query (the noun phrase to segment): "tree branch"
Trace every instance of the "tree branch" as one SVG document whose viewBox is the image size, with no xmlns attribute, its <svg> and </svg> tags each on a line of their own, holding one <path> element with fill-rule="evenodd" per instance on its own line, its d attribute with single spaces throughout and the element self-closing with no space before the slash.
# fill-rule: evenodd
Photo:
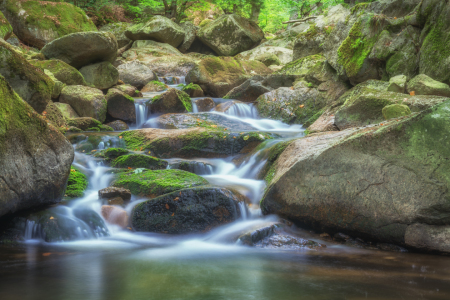
<svg viewBox="0 0 450 300">
<path fill-rule="evenodd" d="M 298 23 L 308 21 L 308 20 L 318 18 L 314 16 L 313 17 L 309 17 L 304 19 L 297 20 L 293 20 L 285 22 L 281 23 L 283 24 L 296 23 Z"/>
</svg>

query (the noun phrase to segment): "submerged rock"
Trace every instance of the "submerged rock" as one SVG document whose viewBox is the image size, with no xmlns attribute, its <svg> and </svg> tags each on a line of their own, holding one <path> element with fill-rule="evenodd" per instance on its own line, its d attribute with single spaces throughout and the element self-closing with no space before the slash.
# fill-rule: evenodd
<svg viewBox="0 0 450 300">
<path fill-rule="evenodd" d="M 108 205 L 103 205 L 101 208 L 101 213 L 104 219 L 109 223 L 115 225 L 117 225 L 124 229 L 128 227 L 129 225 L 129 217 L 126 211 L 120 207 Z"/>
</svg>

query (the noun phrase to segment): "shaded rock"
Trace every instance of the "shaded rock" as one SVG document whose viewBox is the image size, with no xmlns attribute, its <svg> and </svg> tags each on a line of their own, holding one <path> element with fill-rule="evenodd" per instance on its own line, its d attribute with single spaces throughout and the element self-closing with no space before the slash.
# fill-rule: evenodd
<svg viewBox="0 0 450 300">
<path fill-rule="evenodd" d="M 189 95 L 189 97 L 194 98 L 202 97 L 204 96 L 204 92 L 203 91 L 199 85 L 190 83 L 182 88 L 182 92 L 183 91 Z"/>
<path fill-rule="evenodd" d="M 59 59 L 78 69 L 89 64 L 105 61 L 113 63 L 117 56 L 117 52 L 118 48 L 116 39 L 111 33 L 105 32 L 92 32 L 72 33 L 52 41 L 43 47 L 41 51 L 47 59 Z M 77 47 L 72 46 L 77 44 Z"/>
<path fill-rule="evenodd" d="M 178 47 L 183 41 L 185 37 L 185 31 L 179 25 L 167 18 L 162 16 L 152 16 L 144 22 L 134 25 L 130 27 L 126 30 L 125 34 L 129 39 L 134 41 L 139 40 L 154 40 L 160 42 L 169 44 L 174 47 Z"/>
<path fill-rule="evenodd" d="M 179 50 L 183 53 L 187 52 L 190 47 L 191 47 L 193 43 L 196 38 L 197 28 L 193 23 L 188 21 L 181 24 L 180 26 L 185 32 L 185 36 L 183 41 L 180 47 L 179 46 Z"/>
<path fill-rule="evenodd" d="M 327 30 L 329 30 L 329 27 L 325 28 L 320 28 L 313 23 L 307 30 L 299 34 L 298 34 L 297 38 L 294 43 L 293 54 L 293 59 L 294 61 L 308 56 L 320 54 L 324 53 L 323 45 L 327 36 Z"/>
<path fill-rule="evenodd" d="M 115 37 L 117 41 L 119 49 L 128 45 L 131 40 L 126 37 L 125 33 L 126 31 L 132 24 L 124 22 L 118 22 L 116 23 L 110 23 L 103 26 L 99 28 L 99 31 L 103 31 L 112 33 Z"/>
<path fill-rule="evenodd" d="M 208 163 L 197 161 L 188 161 L 181 160 L 174 162 L 172 161 L 169 166 L 169 169 L 176 169 L 185 171 L 196 174 L 197 175 L 209 175 L 213 174 L 214 166 Z"/>
<path fill-rule="evenodd" d="M 237 243 L 240 244 L 249 246 L 253 246 L 257 243 L 266 238 L 273 235 L 278 224 L 279 223 L 274 223 L 276 224 L 270 224 L 243 234 L 238 238 Z"/>
<path fill-rule="evenodd" d="M 266 55 L 272 56 L 273 55 L 277 57 L 277 59 L 273 58 L 273 60 L 278 61 L 278 64 L 285 64 L 289 63 L 293 61 L 293 51 L 289 49 L 281 47 L 267 46 L 259 46 L 253 49 L 243 52 L 237 55 L 236 58 L 243 60 L 257 60 L 262 61 L 257 58 Z M 268 65 L 266 64 L 266 66 L 270 66 Z"/>
<path fill-rule="evenodd" d="M 199 112 L 208 112 L 212 110 L 215 106 L 215 102 L 210 98 L 204 98 L 202 99 L 195 100 L 192 102 L 196 105 L 198 113 Z"/>
<path fill-rule="evenodd" d="M 107 111 L 110 116 L 116 119 L 119 119 L 123 121 L 127 121 L 132 123 L 136 123 L 136 112 L 134 99 L 126 94 L 117 89 L 113 88 L 108 90 L 108 92 L 106 95 L 107 107 Z"/>
<path fill-rule="evenodd" d="M 44 117 L 44 119 L 48 120 L 52 125 L 61 130 L 62 128 L 64 131 L 67 126 L 67 124 L 65 118 L 62 113 L 59 109 L 58 106 L 55 105 L 51 99 L 46 108 L 42 114 Z"/>
<path fill-rule="evenodd" d="M 411 115 L 411 111 L 408 106 L 399 104 L 394 104 L 386 106 L 382 109 L 382 113 L 385 119 L 388 120 L 394 118 L 399 118 L 405 116 Z"/>
<path fill-rule="evenodd" d="M 430 225 L 417 223 L 411 225 L 407 227 L 405 235 L 405 244 L 408 246 L 422 251 L 433 252 L 450 253 L 450 229 L 448 225 L 438 226 L 440 225 Z"/>
<path fill-rule="evenodd" d="M 155 232 L 173 234 L 198 233 L 208 231 L 215 227 L 235 221 L 240 217 L 240 212 L 238 204 L 240 197 L 229 190 L 224 188 L 206 187 L 202 188 L 186 189 L 143 202 L 137 205 L 133 210 L 131 218 L 132 227 L 137 231 Z"/>
<path fill-rule="evenodd" d="M 184 92 L 174 88 L 170 88 L 169 90 L 162 94 L 154 97 L 151 102 L 150 107 L 152 113 L 175 113 L 192 112 L 192 104 L 189 95 Z"/>
<path fill-rule="evenodd" d="M 1 38 L 6 41 L 7 40 L 13 35 L 13 29 L 11 25 L 5 17 L 1 11 L 0 13 L 0 38 Z M 17 46 L 19 45 L 14 45 Z"/>
<path fill-rule="evenodd" d="M 152 81 L 158 80 L 158 79 L 154 72 L 149 68 L 143 64 L 138 61 L 130 62 L 129 63 L 123 64 L 118 67 L 119 75 L 119 79 L 123 81 L 126 84 L 130 84 L 138 89 L 142 89 L 145 85 Z"/>
<path fill-rule="evenodd" d="M 142 93 L 137 89 L 133 86 L 128 84 L 120 84 L 122 85 L 117 85 L 113 87 L 129 96 L 134 97 L 143 97 Z"/>
<path fill-rule="evenodd" d="M 114 131 L 111 127 L 104 125 L 97 120 L 93 118 L 87 117 L 83 117 L 79 118 L 75 118 L 69 119 L 68 118 L 67 123 L 70 127 L 71 126 L 78 128 L 84 131 Z"/>
<path fill-rule="evenodd" d="M 110 187 L 99 190 L 98 193 L 100 199 L 108 199 L 112 198 L 119 197 L 125 201 L 127 201 L 131 200 L 131 194 L 130 190 L 122 188 L 114 187 Z"/>
<path fill-rule="evenodd" d="M 145 85 L 141 90 L 141 92 L 145 93 L 150 92 L 160 92 L 165 90 L 169 88 L 168 85 L 167 85 L 160 81 L 152 81 Z"/>
<path fill-rule="evenodd" d="M 110 127 L 115 131 L 124 131 L 129 129 L 129 126 L 124 122 L 120 120 L 115 120 L 117 121 L 110 122 L 106 124 L 106 125 Z"/>
<path fill-rule="evenodd" d="M 449 97 L 450 95 L 450 88 L 447 84 L 434 80 L 428 76 L 424 74 L 418 75 L 408 82 L 407 89 L 408 93 L 414 92 L 417 95 L 433 95 Z"/>
<path fill-rule="evenodd" d="M 157 158 L 142 154 L 131 154 L 129 155 L 124 155 L 117 158 L 113 160 L 112 165 L 113 167 L 122 168 L 143 168 L 151 170 L 162 170 L 166 168 L 168 164 L 167 162 Z"/>
<path fill-rule="evenodd" d="M 119 73 L 117 69 L 109 62 L 102 62 L 94 64 L 85 66 L 79 70 L 83 76 L 88 85 L 101 90 L 107 89 L 111 87 L 116 84 L 119 79 Z"/>
<path fill-rule="evenodd" d="M 13 27 L 15 33 L 19 39 L 29 45 L 36 47 L 40 49 L 50 42 L 68 34 L 85 31 L 96 31 L 97 29 L 92 21 L 88 18 L 83 10 L 71 4 L 63 2 L 59 3 L 51 2 L 24 1 L 6 0 L 0 6 L 0 8 Z"/>
<path fill-rule="evenodd" d="M 51 125 L 47 124 L 43 117 L 37 114 L 34 109 L 18 96 L 4 78 L 0 76 L 0 87 L 2 95 L 0 99 L 0 139 L 1 143 L 0 160 L 1 167 L 0 172 L 0 193 L 2 197 L 0 208 L 0 216 L 21 210 L 59 202 L 63 196 L 70 169 L 74 156 L 73 148 L 66 138 Z"/>
<path fill-rule="evenodd" d="M 101 209 L 101 213 L 103 217 L 108 223 L 112 224 L 117 225 L 124 229 L 128 227 L 129 225 L 129 218 L 127 212 L 123 209 L 115 206 L 103 205 Z"/>
<path fill-rule="evenodd" d="M 52 59 L 50 60 L 30 60 L 29 62 L 33 65 L 37 67 L 41 68 L 45 70 L 49 70 L 54 76 L 58 80 L 67 85 L 88 85 L 84 79 L 83 75 L 76 69 L 63 61 L 56 59 Z"/>
<path fill-rule="evenodd" d="M 89 117 L 94 118 L 101 122 L 104 122 L 106 118 L 107 107 L 107 103 L 106 99 L 104 95 L 100 90 L 93 88 L 82 86 L 76 85 L 78 86 L 67 86 L 62 90 L 60 98 L 60 102 L 69 104 L 77 113 L 81 117 Z"/>
<path fill-rule="evenodd" d="M 259 44 L 264 37 L 264 34 L 257 24 L 240 16 L 234 14 L 232 15 L 223 15 L 200 29 L 197 34 L 200 40 L 216 52 L 219 56 L 233 56 L 249 49 Z"/>
<path fill-rule="evenodd" d="M 79 116 L 72 107 L 68 104 L 67 103 L 55 102 L 54 104 L 59 110 L 65 118 L 69 119 L 74 118 L 79 118 Z"/>
<path fill-rule="evenodd" d="M 51 97 L 53 99 L 58 99 L 62 90 L 66 85 L 60 81 L 55 78 L 53 74 L 48 70 L 45 69 L 44 72 L 52 81 L 53 83 L 53 89 Z"/>
<path fill-rule="evenodd" d="M 264 64 L 269 67 L 269 66 L 276 65 L 281 65 L 281 62 L 278 57 L 274 54 L 264 53 L 266 54 L 261 54 L 257 56 L 256 56 L 255 60 L 262 62 Z"/>
<path fill-rule="evenodd" d="M 395 92 L 400 93 L 404 93 L 406 92 L 406 88 L 407 78 L 405 75 L 397 75 L 399 76 L 392 77 L 389 82 L 389 87 L 388 85 L 387 91 Z"/>
</svg>

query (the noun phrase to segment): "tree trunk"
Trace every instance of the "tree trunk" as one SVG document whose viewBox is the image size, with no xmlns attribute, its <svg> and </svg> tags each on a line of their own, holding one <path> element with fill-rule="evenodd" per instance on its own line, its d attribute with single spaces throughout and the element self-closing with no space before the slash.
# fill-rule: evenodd
<svg viewBox="0 0 450 300">
<path fill-rule="evenodd" d="M 253 0 L 251 3 L 251 20 L 257 23 L 260 23 L 258 22 L 261 9 L 261 5 L 262 3 L 258 0 Z"/>
</svg>

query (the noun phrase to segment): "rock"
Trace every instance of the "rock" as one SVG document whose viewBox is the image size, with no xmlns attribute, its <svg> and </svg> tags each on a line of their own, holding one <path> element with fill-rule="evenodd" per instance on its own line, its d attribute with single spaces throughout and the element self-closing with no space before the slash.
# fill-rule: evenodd
<svg viewBox="0 0 450 300">
<path fill-rule="evenodd" d="M 197 84 L 201 87 L 205 94 L 214 97 L 223 97 L 232 89 L 243 83 L 251 75 L 267 75 L 273 72 L 263 64 L 256 61 L 240 61 L 230 57 L 209 57 L 204 59 L 195 67 L 189 72 L 186 78 L 186 82 Z"/>
<path fill-rule="evenodd" d="M 237 55 L 236 58 L 243 60 L 257 60 L 262 61 L 258 57 L 266 55 L 271 56 L 276 56 L 278 59 L 273 58 L 271 59 L 280 62 L 277 64 L 282 64 L 284 65 L 293 61 L 293 51 L 289 49 L 281 47 L 267 46 L 259 46 L 253 49 L 243 52 Z M 270 66 L 267 63 L 266 66 Z"/>
<path fill-rule="evenodd" d="M 99 199 L 108 199 L 112 198 L 119 197 L 125 201 L 127 201 L 131 200 L 131 191 L 127 189 L 115 187 L 107 187 L 109 188 L 105 188 L 98 191 Z"/>
<path fill-rule="evenodd" d="M 290 144 L 280 156 L 274 167 L 274 172 L 261 205 L 264 213 L 276 214 L 302 225 L 307 225 L 322 230 L 326 228 L 377 240 L 381 242 L 402 245 L 407 244 L 418 248 L 430 238 L 427 232 L 414 243 L 415 237 L 406 235 L 412 224 L 417 223 L 429 226 L 448 226 L 449 222 L 448 186 L 449 182 L 447 171 L 450 167 L 447 160 L 449 148 L 446 141 L 450 128 L 450 100 L 419 113 L 381 125 L 357 130 L 353 129 L 332 133 L 314 135 L 299 139 Z M 440 240 L 436 238 L 435 242 L 444 247 Z M 435 250 L 439 251 L 438 246 L 432 246 Z"/>
<path fill-rule="evenodd" d="M 118 46 L 119 49 L 128 45 L 131 41 L 131 40 L 126 37 L 125 33 L 127 29 L 131 26 L 133 26 L 129 23 L 123 22 L 119 22 L 115 23 L 110 23 L 103 26 L 99 28 L 99 31 L 109 32 L 113 34 L 117 40 Z"/>
<path fill-rule="evenodd" d="M 275 231 L 278 226 L 282 225 L 278 223 L 269 223 L 268 225 L 264 225 L 264 227 L 255 229 L 253 229 L 250 231 L 239 236 L 236 242 L 237 244 L 249 246 L 254 246 L 254 245 L 262 240 L 275 234 Z"/>
<path fill-rule="evenodd" d="M 69 126 L 72 126 L 80 129 L 83 131 L 112 131 L 114 130 L 110 127 L 105 125 L 103 125 L 97 120 L 93 118 L 87 117 L 83 117 L 79 118 L 76 118 L 68 119 L 67 122 Z"/>
<path fill-rule="evenodd" d="M 119 75 L 119 79 L 123 81 L 125 84 L 129 84 L 136 87 L 139 91 L 141 89 L 150 82 L 158 79 L 154 72 L 149 68 L 143 64 L 138 61 L 128 62 L 130 63 L 123 64 L 118 67 Z"/>
<path fill-rule="evenodd" d="M 84 86 L 75 85 L 77 86 L 67 86 L 62 90 L 60 98 L 60 102 L 69 104 L 77 113 L 81 117 L 89 117 L 94 118 L 101 122 L 104 122 L 106 118 L 107 106 L 107 102 L 105 97 L 101 91 L 97 89 Z"/>
<path fill-rule="evenodd" d="M 122 85 L 117 85 L 113 87 L 129 96 L 134 97 L 143 97 L 142 93 L 137 89 L 133 86 L 128 84 L 120 84 Z"/>
<path fill-rule="evenodd" d="M 101 151 L 99 151 L 93 156 L 103 158 L 108 161 L 115 159 L 121 156 L 128 155 L 129 153 L 129 151 L 125 149 L 121 148 L 109 148 Z"/>
<path fill-rule="evenodd" d="M 320 54 L 324 53 L 323 45 L 327 36 L 327 30 L 331 30 L 331 27 L 323 28 L 319 28 L 316 24 L 312 24 L 307 30 L 299 34 L 298 34 L 297 38 L 294 43 L 293 54 L 293 59 L 294 61 L 308 56 Z"/>
<path fill-rule="evenodd" d="M 281 65 L 281 62 L 279 58 L 274 54 L 270 54 L 266 53 L 267 54 L 261 54 L 257 56 L 256 56 L 255 60 L 259 61 L 266 65 L 268 67 L 274 65 Z"/>
<path fill-rule="evenodd" d="M 177 24 L 169 19 L 162 16 L 152 16 L 144 22 L 134 25 L 130 27 L 126 30 L 125 34 L 129 39 L 134 41 L 139 40 L 155 40 L 155 41 L 169 44 L 174 47 L 178 47 L 183 41 L 185 37 L 185 31 Z"/>
<path fill-rule="evenodd" d="M 79 116 L 72 107 L 68 104 L 67 103 L 55 102 L 54 104 L 59 110 L 66 119 L 79 118 Z"/>
<path fill-rule="evenodd" d="M 196 174 L 197 175 L 209 175 L 213 173 L 214 167 L 214 166 L 208 163 L 196 161 L 189 160 L 185 161 L 184 160 L 180 160 L 175 162 L 172 161 L 169 166 L 170 169 L 176 169 L 185 171 Z"/>
<path fill-rule="evenodd" d="M 159 58 L 167 56 L 182 56 L 182 53 L 176 48 L 171 46 L 171 45 L 150 40 L 138 40 L 133 42 L 132 48 L 124 52 L 122 56 L 128 61 L 138 60 L 146 64 L 147 64 Z"/>
<path fill-rule="evenodd" d="M 408 94 L 413 92 L 417 95 L 433 95 L 449 97 L 450 95 L 450 88 L 447 84 L 434 80 L 428 76 L 424 74 L 418 75 L 408 82 L 407 87 Z"/>
<path fill-rule="evenodd" d="M 110 116 L 116 119 L 119 119 L 123 121 L 127 121 L 131 123 L 136 123 L 136 111 L 134 99 L 126 94 L 114 88 L 108 90 L 108 92 L 106 95 L 107 107 L 107 111 Z"/>
<path fill-rule="evenodd" d="M 131 131 L 122 133 L 123 139 L 130 149 L 142 149 L 150 152 L 155 156 L 161 158 L 166 158 L 175 157 L 182 158 L 205 157 L 221 157 L 247 153 L 251 151 L 263 141 L 267 139 L 271 139 L 273 136 L 266 133 L 250 132 L 243 134 L 211 130 L 203 128 L 192 128 L 188 129 L 171 130 L 159 129 L 144 129 Z"/>
<path fill-rule="evenodd" d="M 114 35 L 108 32 L 84 32 L 68 34 L 63 37 L 54 40 L 43 47 L 41 51 L 47 59 L 59 59 L 78 69 L 89 64 L 105 61 L 113 63 L 117 56 L 118 45 Z M 77 44 L 77 48 L 73 46 Z"/>
<path fill-rule="evenodd" d="M 276 234 L 271 236 L 267 237 L 254 245 L 257 248 L 279 249 L 288 250 L 297 250 L 307 248 L 312 249 L 316 249 L 325 248 L 326 245 L 318 243 L 314 241 L 282 234 Z"/>
<path fill-rule="evenodd" d="M 404 93 L 406 92 L 406 88 L 407 78 L 405 75 L 397 75 L 399 76 L 392 77 L 389 82 L 389 87 L 388 85 L 387 91 L 395 92 L 400 93 Z"/>
<path fill-rule="evenodd" d="M 51 99 L 46 108 L 42 114 L 46 120 L 48 120 L 52 125 L 60 130 L 63 129 L 64 131 L 67 126 L 66 120 L 65 119 L 63 115 L 59 109 L 58 106 L 55 105 Z"/>
<path fill-rule="evenodd" d="M 450 240 L 450 229 L 448 225 L 441 226 L 437 225 L 430 225 L 417 223 L 411 225 L 407 227 L 405 235 L 405 244 L 408 246 L 422 251 L 433 252 L 450 253 L 449 238 Z"/>
<path fill-rule="evenodd" d="M 140 154 L 132 154 L 128 155 L 124 155 L 117 158 L 113 160 L 112 165 L 113 167 L 122 168 L 143 168 L 151 170 L 161 170 L 166 169 L 168 164 L 167 162 L 157 158 L 146 155 Z"/>
<path fill-rule="evenodd" d="M 115 131 L 124 131 L 129 129 L 129 126 L 124 122 L 120 120 L 115 120 L 117 121 L 110 122 L 106 124 L 106 125 L 110 127 Z"/>
<path fill-rule="evenodd" d="M 107 205 L 118 206 L 124 206 L 125 202 L 121 197 L 114 197 L 116 198 L 107 199 L 107 201 L 105 201 L 109 204 Z"/>
<path fill-rule="evenodd" d="M 170 88 L 169 90 L 160 95 L 155 96 L 152 100 L 150 107 L 152 113 L 175 113 L 192 112 L 192 104 L 189 95 L 184 92 L 174 88 Z"/>
<path fill-rule="evenodd" d="M 215 106 L 215 102 L 210 98 L 202 98 L 204 99 L 200 99 L 193 101 L 193 103 L 196 107 L 198 112 L 208 112 L 212 110 Z M 194 107 L 193 110 L 195 111 Z"/>
<path fill-rule="evenodd" d="M 323 132 L 332 131 L 337 131 L 339 130 L 335 124 L 335 117 L 333 113 L 329 111 L 326 111 L 310 126 L 306 129 L 311 133 Z"/>
<path fill-rule="evenodd" d="M 60 60 L 56 59 L 50 60 L 30 60 L 29 62 L 33 65 L 37 67 L 41 68 L 45 70 L 49 70 L 54 76 L 58 80 L 67 85 L 87 85 L 87 84 L 83 76 L 78 70 L 66 63 Z"/>
<path fill-rule="evenodd" d="M 142 88 L 141 91 L 142 93 L 153 92 L 161 92 L 168 89 L 169 87 L 165 84 L 159 81 L 151 81 Z"/>
<path fill-rule="evenodd" d="M 0 99 L 0 139 L 1 143 L 0 160 L 0 193 L 2 197 L 2 204 L 0 208 L 0 216 L 21 210 L 59 202 L 63 196 L 65 187 L 69 174 L 71 164 L 74 158 L 74 154 L 72 146 L 63 135 L 50 125 L 13 91 L 4 78 L 0 76 L 0 88 L 2 92 Z"/>
<path fill-rule="evenodd" d="M 257 24 L 240 16 L 234 14 L 232 15 L 222 15 L 217 19 L 203 27 L 201 27 L 197 34 L 201 41 L 216 52 L 220 56 L 233 56 L 249 49 L 259 44 L 264 37 L 263 31 L 259 28 Z"/>
<path fill-rule="evenodd" d="M 407 116 L 411 114 L 411 111 L 408 106 L 399 104 L 395 104 L 386 106 L 382 109 L 382 113 L 385 119 L 386 120 L 403 117 L 403 116 Z"/>
<path fill-rule="evenodd" d="M 240 197 L 229 190 L 224 188 L 208 187 L 199 187 L 201 188 L 186 189 L 143 202 L 137 205 L 133 210 L 131 217 L 132 228 L 137 231 L 153 232 L 173 234 L 177 234 L 198 233 L 208 231 L 215 227 L 235 221 L 240 217 L 239 203 Z"/>
<path fill-rule="evenodd" d="M 1 11 L 0 13 L 0 38 L 1 38 L 6 41 L 7 40 L 13 35 L 13 29 L 11 25 L 5 17 Z"/>
<path fill-rule="evenodd" d="M 88 18 L 83 10 L 71 4 L 67 3 L 44 2 L 28 1 L 5 0 L 0 6 L 1 10 L 13 27 L 15 33 L 19 39 L 28 45 L 36 47 L 40 49 L 50 42 L 71 33 L 87 31 L 95 31 L 97 30 L 93 22 Z"/>
<path fill-rule="evenodd" d="M 88 85 L 101 90 L 107 89 L 111 87 L 116 84 L 119 79 L 119 73 L 117 69 L 109 62 L 102 62 L 94 64 L 85 66 L 80 69 L 80 73 L 82 74 Z"/>
<path fill-rule="evenodd" d="M 183 42 L 179 48 L 179 49 L 182 53 L 186 53 L 193 43 L 196 38 L 197 28 L 193 23 L 188 21 L 181 24 L 180 26 L 185 32 L 185 36 Z"/>
<path fill-rule="evenodd" d="M 130 171 L 125 173 L 121 173 L 118 178 L 113 184 L 113 186 L 125 188 L 129 189 L 133 195 L 143 196 L 152 198 L 184 189 L 199 186 L 207 185 L 208 181 L 197 175 L 181 170 L 144 170 L 140 169 L 141 172 Z"/>
<path fill-rule="evenodd" d="M 53 81 L 40 69 L 33 66 L 21 55 L 16 52 L 13 47 L 4 41 L 0 39 L 0 74 L 21 98 L 33 107 L 38 113 L 42 113 L 51 99 L 54 86 Z"/>
<path fill-rule="evenodd" d="M 107 222 L 111 224 L 120 226 L 121 228 L 126 229 L 129 225 L 129 218 L 127 213 L 124 209 L 114 206 L 107 205 L 103 205 L 101 209 L 101 213 L 103 217 Z"/>
<path fill-rule="evenodd" d="M 182 88 L 182 92 L 183 91 L 189 95 L 189 97 L 194 98 L 204 97 L 204 93 L 200 86 L 199 85 L 190 83 Z"/>
<path fill-rule="evenodd" d="M 10 37 L 5 41 L 11 45 L 16 47 L 20 47 L 20 42 L 16 35 L 13 32 Z"/>
<path fill-rule="evenodd" d="M 173 56 L 169 56 L 157 57 L 158 58 L 148 60 L 148 64 L 154 71 L 156 75 L 161 77 L 186 76 L 197 64 L 197 60 L 192 58 L 188 56 L 177 56 L 171 55 Z M 142 61 L 147 61 L 146 59 Z"/>
<path fill-rule="evenodd" d="M 69 179 L 68 177 L 67 187 L 65 191 L 65 196 L 73 198 L 83 197 L 84 193 L 88 186 L 88 180 L 86 175 L 81 172 L 78 168 L 72 166 L 70 172 Z"/>
<path fill-rule="evenodd" d="M 53 99 L 58 99 L 60 95 L 62 90 L 66 85 L 60 81 L 56 79 L 56 78 L 49 70 L 45 69 L 44 72 L 45 76 L 46 75 L 52 80 L 53 84 L 53 89 L 51 97 Z"/>
</svg>

